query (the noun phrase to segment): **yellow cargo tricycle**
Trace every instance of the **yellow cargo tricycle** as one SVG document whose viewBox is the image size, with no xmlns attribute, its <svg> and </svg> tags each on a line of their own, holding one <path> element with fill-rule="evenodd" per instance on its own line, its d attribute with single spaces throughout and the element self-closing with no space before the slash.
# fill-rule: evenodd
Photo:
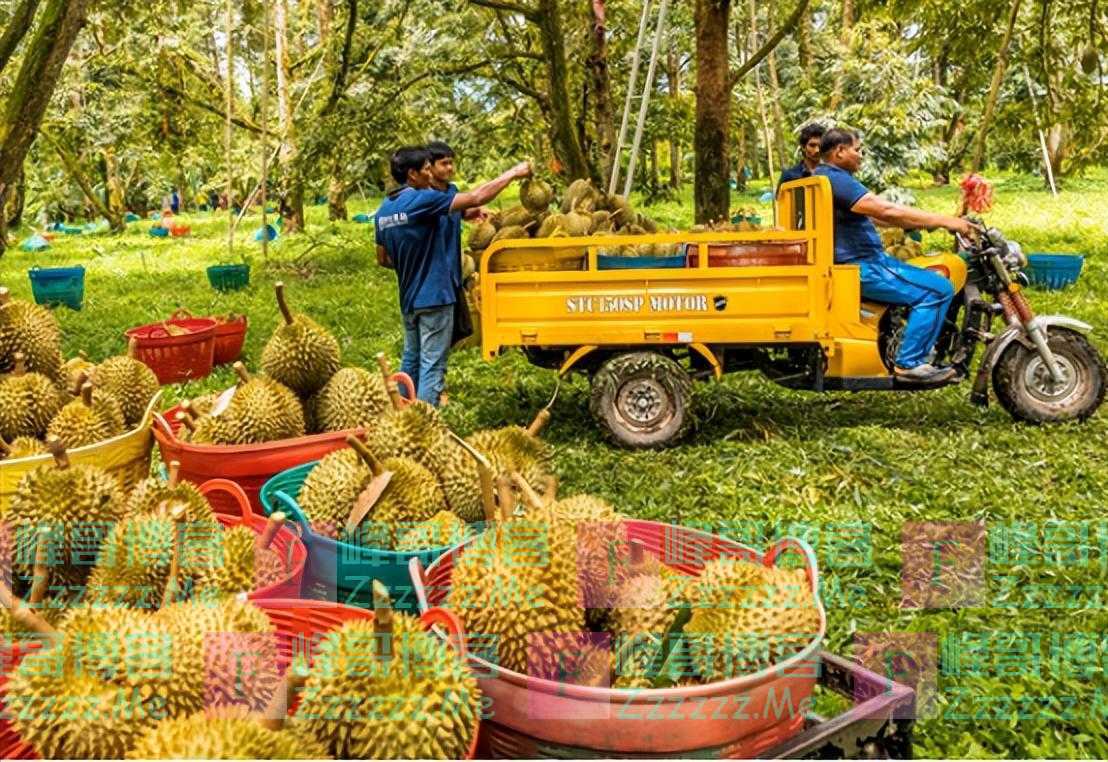
<svg viewBox="0 0 1108 762">
<path fill-rule="evenodd" d="M 814 177 L 784 184 L 778 191 L 774 230 L 499 240 L 488 247 L 480 260 L 479 295 L 482 355 L 489 360 L 511 346 L 520 348 L 533 363 L 566 374 L 574 370 L 591 376 L 591 411 L 616 441 L 635 448 L 674 442 L 690 427 L 690 380 L 755 369 L 783 386 L 814 391 L 920 389 L 893 376 L 893 366 L 908 310 L 861 300 L 858 267 L 833 263 L 833 202 L 826 178 Z M 1104 399 L 1108 370 L 1087 337 L 1091 326 L 1066 316 L 1037 316 L 1024 293 L 1026 260 L 1018 245 L 991 228 L 972 241 L 958 238 L 959 253 L 920 257 L 910 263 L 937 271 L 952 281 L 956 293 L 931 362 L 959 369 L 951 384 L 967 378 L 978 345 L 986 347 L 972 381 L 971 402 L 988 405 L 990 379 L 999 403 L 1016 419 L 1037 423 L 1087 418 Z M 605 252 L 629 245 L 673 246 L 673 257 L 609 257 Z"/>
</svg>

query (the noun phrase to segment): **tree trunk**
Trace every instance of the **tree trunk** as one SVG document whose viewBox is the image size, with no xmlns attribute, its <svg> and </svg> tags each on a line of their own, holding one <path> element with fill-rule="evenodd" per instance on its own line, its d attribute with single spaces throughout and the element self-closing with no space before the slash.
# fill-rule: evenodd
<svg viewBox="0 0 1108 762">
<path fill-rule="evenodd" d="M 971 166 L 972 172 L 977 173 L 984 166 L 987 136 L 998 98 L 1000 89 L 1006 69 L 1011 42 L 1018 15 L 1021 0 L 1012 0 L 1010 8 L 1007 26 L 998 52 L 992 80 L 983 115 L 975 140 Z"/>
<path fill-rule="evenodd" d="M 812 41 L 813 31 L 811 14 L 805 10 L 799 20 L 796 34 L 798 49 L 798 56 L 799 64 L 806 78 L 811 75 L 812 61 L 813 57 L 812 48 Z"/>
<path fill-rule="evenodd" d="M 342 162 L 337 158 L 332 161 L 329 177 L 327 197 L 329 221 L 344 221 L 348 219 L 348 213 L 346 202 L 348 187 L 342 176 Z"/>
<path fill-rule="evenodd" d="M 594 97 L 592 112 L 597 143 L 598 162 L 602 183 L 610 179 L 616 134 L 613 112 L 611 86 L 606 37 L 606 0 L 591 0 L 590 4 L 592 15 L 592 49 L 587 64 L 591 77 L 591 87 Z"/>
<path fill-rule="evenodd" d="M 316 12 L 319 35 L 321 45 L 328 45 L 333 17 L 333 10 L 331 4 L 331 0 L 316 0 Z"/>
<path fill-rule="evenodd" d="M 575 130 L 575 119 L 569 95 L 569 77 L 565 47 L 565 37 L 557 0 L 540 0 L 534 18 L 540 33 L 542 52 L 546 62 L 548 76 L 547 91 L 550 103 L 551 135 L 557 157 L 561 163 L 569 180 L 589 178 L 592 174 Z"/>
<path fill-rule="evenodd" d="M 650 182 L 649 187 L 652 192 L 656 192 L 660 184 L 658 168 L 658 153 L 656 140 L 650 140 L 649 145 L 649 162 Z"/>
<path fill-rule="evenodd" d="M 103 152 L 105 167 L 107 194 L 107 208 L 110 213 L 108 218 L 113 230 L 122 231 L 124 227 L 125 207 L 123 184 L 119 176 L 118 162 L 113 148 L 109 146 Z"/>
<path fill-rule="evenodd" d="M 747 155 L 747 133 L 746 124 L 741 124 L 738 130 L 738 141 L 736 161 L 736 187 L 739 192 L 745 192 L 747 185 L 746 177 Z"/>
<path fill-rule="evenodd" d="M 73 42 L 86 21 L 86 13 L 89 0 L 47 0 L 38 28 L 29 43 L 17 76 L 7 97 L 7 104 L 0 122 L 0 209 L 4 208 L 8 191 L 20 175 L 26 155 L 38 131 L 39 126 Z M 6 239 L 0 236 L 0 256 L 6 247 Z"/>
<path fill-rule="evenodd" d="M 729 26 L 730 0 L 696 0 L 694 15 L 696 42 L 697 77 L 696 86 L 696 113 L 694 145 L 694 194 L 695 222 L 702 223 L 727 218 L 730 204 L 729 161 L 731 83 L 727 43 Z"/>
<path fill-rule="evenodd" d="M 279 156 L 283 183 L 281 213 L 283 221 L 282 232 L 286 234 L 300 232 L 304 227 L 303 181 L 297 166 L 297 138 L 293 115 L 293 102 L 291 96 L 291 81 L 288 45 L 288 0 L 278 0 L 274 5 L 275 53 L 277 81 L 278 113 L 282 138 Z"/>
<path fill-rule="evenodd" d="M 854 20 L 854 0 L 842 0 L 841 29 L 840 43 L 842 48 L 840 55 L 844 61 L 849 53 L 852 39 Z M 844 74 L 840 64 L 839 70 L 835 77 L 832 95 L 828 108 L 832 111 L 836 110 L 841 102 L 844 83 Z"/>
<path fill-rule="evenodd" d="M 0 73 L 4 69 L 23 38 L 30 29 L 39 0 L 21 0 L 12 12 L 7 25 L 0 37 Z"/>
<path fill-rule="evenodd" d="M 772 178 L 775 169 L 773 160 L 774 142 L 766 109 L 764 90 L 760 75 L 760 63 L 754 66 L 753 74 L 755 81 L 759 116 L 762 124 L 763 138 L 765 144 L 768 175 Z M 750 0 L 750 50 L 758 50 L 757 35 L 757 15 L 756 0 Z"/>
<path fill-rule="evenodd" d="M 773 118 L 774 135 L 779 163 L 781 167 L 785 166 L 787 159 L 787 149 L 785 137 L 785 121 L 781 103 L 782 97 L 774 53 L 770 53 L 767 58 L 770 89 L 773 108 L 772 114 Z"/>
<path fill-rule="evenodd" d="M 59 143 L 51 139 L 52 144 L 67 174 L 77 185 L 85 200 L 85 217 L 101 216 L 107 219 L 113 231 L 120 231 L 124 227 L 122 215 L 117 215 L 109 208 L 95 191 L 93 185 L 86 176 L 77 158 L 67 149 Z"/>
<path fill-rule="evenodd" d="M 680 66 L 676 45 L 671 45 L 667 53 L 666 68 L 669 95 L 675 106 L 680 96 Z M 682 147 L 676 135 L 669 135 L 670 173 L 669 184 L 672 189 L 680 189 L 682 181 L 681 171 L 682 157 Z"/>
<path fill-rule="evenodd" d="M 25 176 L 22 166 L 17 178 L 9 192 L 6 207 L 3 214 L 0 214 L 0 222 L 6 226 L 0 230 L 0 237 L 9 228 L 18 228 L 22 223 L 25 201 Z"/>
<path fill-rule="evenodd" d="M 1053 124 L 1045 132 L 1048 158 L 1056 183 L 1063 174 L 1063 163 L 1069 151 L 1068 130 L 1062 124 Z M 1044 182 L 1046 181 L 1044 170 Z"/>
</svg>

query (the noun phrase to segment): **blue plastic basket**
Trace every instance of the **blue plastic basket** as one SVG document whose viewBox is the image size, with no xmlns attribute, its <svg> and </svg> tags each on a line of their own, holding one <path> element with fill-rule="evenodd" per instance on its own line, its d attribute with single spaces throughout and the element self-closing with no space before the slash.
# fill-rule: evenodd
<svg viewBox="0 0 1108 762">
<path fill-rule="evenodd" d="M 408 568 L 411 557 L 418 557 L 425 567 L 449 550 L 450 546 L 411 552 L 400 552 L 359 546 L 339 541 L 314 533 L 297 500 L 306 476 L 319 461 L 312 461 L 276 474 L 263 485 L 258 497 L 267 516 L 278 510 L 284 512 L 289 519 L 299 525 L 301 538 L 309 552 L 303 587 L 305 597 L 319 597 L 345 604 L 366 607 L 372 606 L 372 580 L 378 580 L 389 589 L 395 608 L 414 613 L 418 608 Z"/>
<path fill-rule="evenodd" d="M 652 256 L 642 256 L 626 257 L 606 255 L 598 255 L 598 270 L 677 268 L 684 268 L 686 263 L 686 257 L 682 255 L 658 257 Z"/>
<path fill-rule="evenodd" d="M 206 271 L 210 285 L 216 290 L 223 292 L 240 290 L 248 286 L 250 281 L 250 266 L 246 264 L 226 264 L 209 266 Z"/>
<path fill-rule="evenodd" d="M 263 228 L 258 228 L 254 235 L 254 241 L 261 242 L 265 237 L 268 241 L 272 241 L 277 238 L 278 234 L 276 229 L 272 224 L 268 224 Z"/>
<path fill-rule="evenodd" d="M 352 216 L 352 221 L 356 223 L 368 223 L 372 221 L 372 219 L 369 214 L 363 213 L 359 213 Z"/>
<path fill-rule="evenodd" d="M 81 310 L 83 302 L 85 270 L 83 266 L 64 268 L 41 268 L 36 266 L 27 271 L 31 282 L 33 295 L 36 302 L 41 305 L 54 306 L 63 304 L 75 310 Z"/>
<path fill-rule="evenodd" d="M 1026 271 L 1032 285 L 1038 286 L 1050 290 L 1061 289 L 1076 282 L 1083 268 L 1084 256 L 1075 254 L 1059 254 L 1033 253 L 1028 255 L 1029 266 Z"/>
<path fill-rule="evenodd" d="M 170 231 L 166 228 L 159 225 L 155 225 L 148 230 L 149 234 L 156 237 L 168 237 Z"/>
</svg>

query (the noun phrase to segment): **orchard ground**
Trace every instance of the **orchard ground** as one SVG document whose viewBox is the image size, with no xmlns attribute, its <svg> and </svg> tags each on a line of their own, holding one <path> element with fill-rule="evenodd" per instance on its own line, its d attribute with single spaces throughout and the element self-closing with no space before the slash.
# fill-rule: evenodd
<svg viewBox="0 0 1108 762">
<path fill-rule="evenodd" d="M 681 445 L 657 452 L 631 452 L 609 445 L 589 416 L 584 378 L 562 385 L 545 438 L 555 446 L 563 494 L 585 491 L 605 497 L 626 514 L 646 519 L 711 527 L 761 548 L 781 534 L 803 534 L 818 549 L 828 614 L 827 649 L 845 655 L 876 633 L 909 633 L 939 672 L 926 717 L 916 727 L 916 754 L 929 757 L 1108 757 L 1108 643 L 1100 640 L 1108 630 L 1108 521 L 1103 520 L 1108 484 L 1108 410 L 1082 424 L 1036 427 L 1014 423 L 1000 407 L 973 408 L 965 385 L 922 394 L 793 392 L 747 373 L 696 386 L 697 428 Z M 374 353 L 384 351 L 398 364 L 402 340 L 394 274 L 374 265 L 371 224 L 326 224 L 326 206 L 309 209 L 309 234 L 273 241 L 267 266 L 253 237 L 260 216 L 243 221 L 232 258 L 225 253 L 226 217 L 200 213 L 181 217 L 193 227 L 191 237 L 160 239 L 148 235 L 149 221 L 132 223 L 123 235 L 58 236 L 50 250 L 33 255 L 12 248 L 0 262 L 0 281 L 21 298 L 30 298 L 28 267 L 84 264 L 87 269 L 84 311 L 58 310 L 67 358 L 82 349 L 95 360 L 124 351 L 123 330 L 162 319 L 181 306 L 197 314 L 246 313 L 251 321 L 244 359 L 253 368 L 278 316 L 271 285 L 283 278 L 294 310 L 304 311 L 336 332 L 347 363 L 373 368 Z M 1075 252 L 1087 255 L 1080 282 L 1064 291 L 1031 293 L 1037 312 L 1068 314 L 1094 325 L 1093 341 L 1108 354 L 1108 171 L 1070 182 L 1056 200 L 1032 177 L 1004 177 L 996 183 L 995 210 L 985 217 L 1030 252 Z M 459 433 L 527 421 L 554 393 L 555 373 L 530 367 L 517 352 L 487 364 L 470 348 L 451 357 L 445 418 Z M 920 522 L 986 522 L 987 531 L 969 578 L 980 585 L 978 599 L 958 609 L 904 606 L 904 545 Z M 204 268 L 244 257 L 253 265 L 252 284 L 244 291 L 219 295 L 208 286 Z M 665 226 L 691 225 L 691 190 L 678 201 L 641 209 Z M 958 188 L 925 188 L 912 188 L 923 208 L 950 213 L 957 207 Z M 226 367 L 202 382 L 169 388 L 170 400 L 233 384 Z M 765 185 L 757 185 L 732 206 L 753 206 L 770 219 L 769 206 L 756 201 Z M 925 248 L 948 248 L 951 237 L 940 232 L 925 237 Z M 353 198 L 350 215 L 375 208 L 377 200 Z M 843 705 L 823 696 L 818 707 L 828 713 Z"/>
</svg>

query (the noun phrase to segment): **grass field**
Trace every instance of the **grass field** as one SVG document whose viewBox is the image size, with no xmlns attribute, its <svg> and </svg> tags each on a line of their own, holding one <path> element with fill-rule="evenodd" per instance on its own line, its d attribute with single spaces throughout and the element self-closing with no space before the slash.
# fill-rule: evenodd
<svg viewBox="0 0 1108 762">
<path fill-rule="evenodd" d="M 1082 424 L 1037 428 L 1014 423 L 995 405 L 984 411 L 968 405 L 966 386 L 915 395 L 789 392 L 753 375 L 737 375 L 696 388 L 697 427 L 682 445 L 659 452 L 628 452 L 608 445 L 587 414 L 587 386 L 582 378 L 561 387 L 547 437 L 555 446 L 564 492 L 588 491 L 605 497 L 634 517 L 710 526 L 759 546 L 782 534 L 804 534 L 819 550 L 829 614 L 827 648 L 849 655 L 854 641 L 873 633 L 914 633 L 940 667 L 937 696 L 917 728 L 916 755 L 932 757 L 1108 757 L 1107 641 L 1108 523 L 1103 523 L 1108 472 L 1108 412 Z M 371 225 L 326 225 L 326 207 L 310 209 L 311 235 L 275 241 L 266 264 L 253 237 L 257 218 L 243 224 L 234 258 L 225 257 L 225 220 L 201 214 L 185 217 L 194 226 L 191 238 L 161 240 L 148 235 L 149 222 L 133 223 L 123 236 L 59 236 L 51 250 L 33 255 L 12 249 L 0 262 L 0 282 L 29 299 L 28 267 L 83 263 L 88 270 L 84 311 L 58 310 L 67 356 L 83 349 L 95 360 L 124 350 L 123 329 L 163 318 L 180 305 L 198 314 L 245 312 L 251 321 L 245 360 L 252 365 L 279 316 L 271 294 L 274 280 L 286 280 L 292 305 L 327 325 L 341 338 L 347 364 L 369 365 L 381 349 L 398 362 L 402 338 L 393 273 L 373 266 Z M 1086 270 L 1075 287 L 1031 294 L 1039 313 L 1066 313 L 1095 325 L 1094 340 L 1108 352 L 1108 174 L 1101 171 L 1052 199 L 1034 178 L 1009 177 L 996 184 L 996 210 L 986 218 L 1029 250 L 1086 253 Z M 984 582 L 978 604 L 957 609 L 901 608 L 902 539 L 909 522 L 987 521 L 988 544 L 982 547 Z M 556 389 L 553 372 L 532 368 L 515 352 L 486 364 L 472 348 L 451 358 L 446 417 L 459 433 L 528 420 Z M 222 296 L 208 287 L 203 268 L 247 255 L 254 269 L 251 288 Z M 663 223 L 686 226 L 691 220 L 690 192 L 682 201 L 646 210 Z M 949 212 L 954 210 L 957 189 L 916 189 L 922 207 Z M 171 390 L 175 399 L 232 383 L 226 368 L 201 383 Z M 934 233 L 925 241 L 935 248 L 949 245 L 949 236 Z M 758 188 L 735 205 L 757 205 Z M 353 204 L 352 213 L 375 207 L 371 199 Z M 861 537 L 853 552 L 843 540 Z M 1081 650 L 1086 635 L 1093 651 Z"/>
</svg>

